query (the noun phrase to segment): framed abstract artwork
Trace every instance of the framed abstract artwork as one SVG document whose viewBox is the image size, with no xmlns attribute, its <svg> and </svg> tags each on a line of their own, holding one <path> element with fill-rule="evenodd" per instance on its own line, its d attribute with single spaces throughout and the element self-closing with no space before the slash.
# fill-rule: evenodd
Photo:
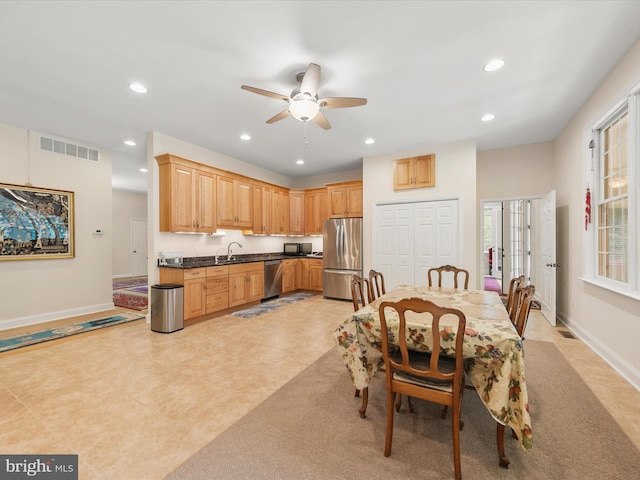
<svg viewBox="0 0 640 480">
<path fill-rule="evenodd" d="M 0 183 L 0 261 L 17 260 L 74 258 L 75 254 L 74 243 L 74 192 Z"/>
</svg>

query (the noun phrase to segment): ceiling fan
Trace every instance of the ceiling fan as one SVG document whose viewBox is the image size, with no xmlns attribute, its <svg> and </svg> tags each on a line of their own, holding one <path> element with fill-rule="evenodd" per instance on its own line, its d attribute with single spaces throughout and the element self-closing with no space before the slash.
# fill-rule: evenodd
<svg viewBox="0 0 640 480">
<path fill-rule="evenodd" d="M 304 122 L 312 121 L 325 130 L 331 129 L 331 125 L 320 110 L 325 108 L 330 109 L 354 107 L 368 104 L 366 98 L 343 97 L 330 97 L 319 99 L 317 92 L 320 79 L 320 73 L 321 69 L 319 65 L 311 63 L 306 71 L 297 74 L 296 79 L 300 86 L 294 89 L 289 96 L 276 93 L 245 85 L 241 85 L 242 89 L 265 96 L 282 100 L 290 105 L 287 109 L 268 119 L 266 123 L 271 124 L 290 116 L 292 116 L 298 120 Z"/>
</svg>

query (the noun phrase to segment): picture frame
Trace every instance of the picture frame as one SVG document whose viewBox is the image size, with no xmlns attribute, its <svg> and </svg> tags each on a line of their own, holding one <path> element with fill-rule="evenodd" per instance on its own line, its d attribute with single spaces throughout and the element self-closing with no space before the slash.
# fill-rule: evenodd
<svg viewBox="0 0 640 480">
<path fill-rule="evenodd" d="M 0 183 L 0 261 L 18 260 L 58 259 L 75 257 L 74 226 L 74 192 L 68 191 Z"/>
</svg>

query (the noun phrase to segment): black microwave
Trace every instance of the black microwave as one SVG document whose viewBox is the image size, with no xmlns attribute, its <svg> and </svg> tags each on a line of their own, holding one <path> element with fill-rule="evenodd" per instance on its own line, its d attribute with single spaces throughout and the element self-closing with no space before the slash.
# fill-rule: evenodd
<svg viewBox="0 0 640 480">
<path fill-rule="evenodd" d="M 284 255 L 297 256 L 303 256 L 308 255 L 312 253 L 312 243 L 284 243 L 283 252 Z"/>
</svg>

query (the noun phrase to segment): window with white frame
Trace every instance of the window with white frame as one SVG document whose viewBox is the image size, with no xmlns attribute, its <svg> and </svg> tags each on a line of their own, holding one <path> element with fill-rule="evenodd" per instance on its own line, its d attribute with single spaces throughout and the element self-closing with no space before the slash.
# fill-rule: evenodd
<svg viewBox="0 0 640 480">
<path fill-rule="evenodd" d="M 590 258 L 591 265 L 586 268 L 593 280 L 610 289 L 636 296 L 640 294 L 638 283 L 640 242 L 636 234 L 637 218 L 640 213 L 640 208 L 636 192 L 638 187 L 637 174 L 640 165 L 638 146 L 640 142 L 640 122 L 639 85 L 592 128 L 593 138 L 589 146 L 593 152 L 589 161 L 591 168 L 590 176 L 593 229 L 586 225 L 591 237 L 587 244 L 592 251 Z"/>
</svg>

